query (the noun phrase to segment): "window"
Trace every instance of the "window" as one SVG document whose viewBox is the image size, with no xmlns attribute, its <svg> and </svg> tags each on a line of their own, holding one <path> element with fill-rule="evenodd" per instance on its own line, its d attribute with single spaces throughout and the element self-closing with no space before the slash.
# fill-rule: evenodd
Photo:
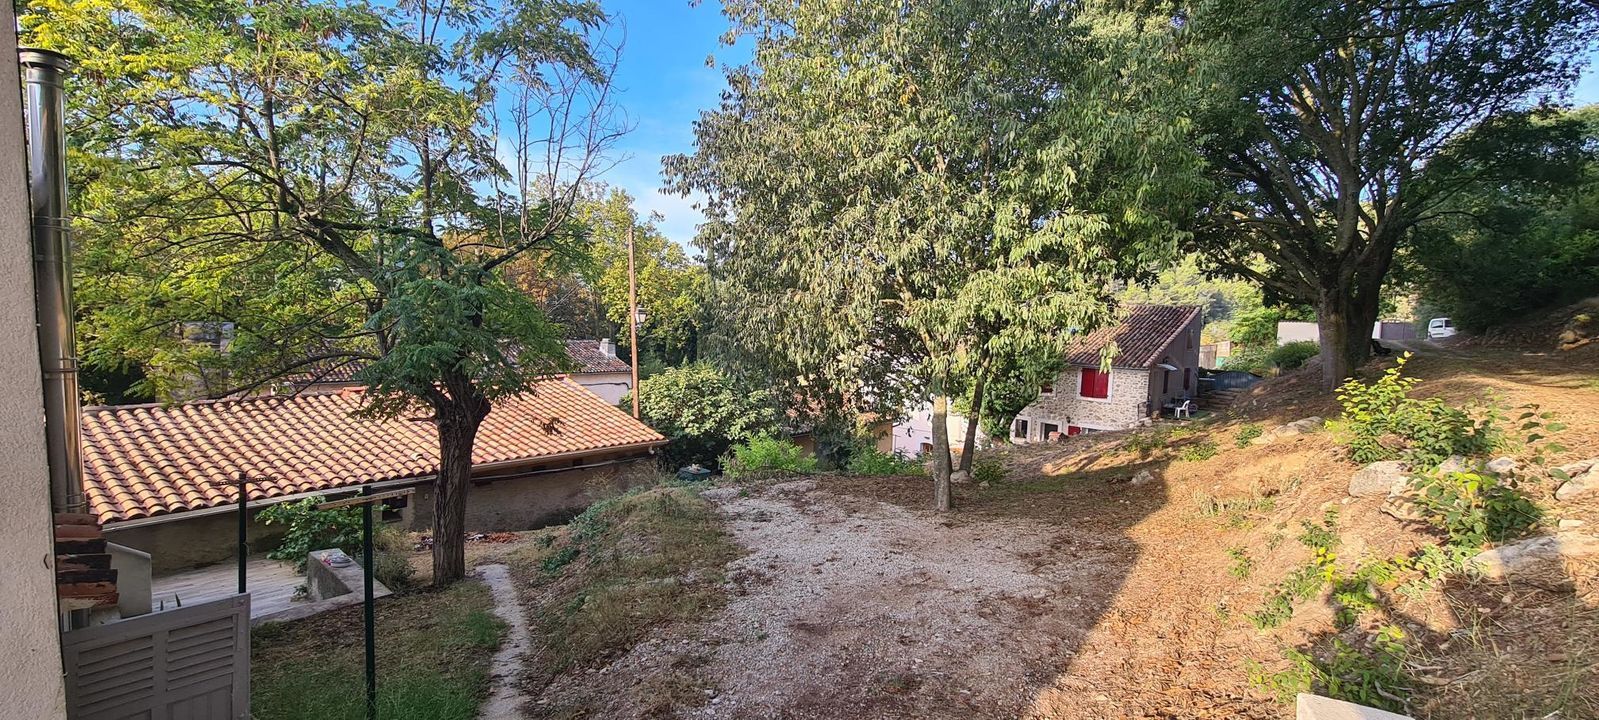
<svg viewBox="0 0 1599 720">
<path fill-rule="evenodd" d="M 1029 423 L 1027 419 L 1017 419 L 1014 426 L 1013 435 L 1014 437 L 1024 439 L 1028 437 Z"/>
<path fill-rule="evenodd" d="M 1074 425 L 1068 425 L 1067 430 L 1067 436 L 1074 436 L 1081 435 L 1084 430 L 1082 427 Z"/>
<path fill-rule="evenodd" d="M 1042 436 L 1044 440 L 1048 441 L 1053 439 L 1053 436 L 1058 435 L 1059 431 L 1059 426 L 1051 423 L 1044 423 L 1042 426 Z"/>
<path fill-rule="evenodd" d="M 932 443 L 927 443 L 925 442 L 920 444 L 920 454 L 929 454 L 933 452 L 934 448 Z"/>
<path fill-rule="evenodd" d="M 1186 345 L 1187 349 L 1193 349 L 1194 343 L 1194 333 L 1191 331 L 1186 334 L 1187 338 L 1187 342 Z"/>
<path fill-rule="evenodd" d="M 1045 383 L 1040 386 L 1040 395 L 1052 395 L 1054 391 L 1053 384 L 1051 383 Z"/>
<path fill-rule="evenodd" d="M 1192 368 L 1184 368 L 1183 388 L 1185 391 L 1191 389 Z"/>
<path fill-rule="evenodd" d="M 1162 376 L 1163 381 L 1162 384 L 1162 395 L 1169 393 L 1170 377 L 1170 371 L 1163 371 Z"/>
<path fill-rule="evenodd" d="M 1108 399 L 1110 387 L 1110 374 L 1094 368 L 1082 368 L 1080 376 L 1080 388 L 1079 393 L 1081 397 L 1087 398 Z"/>
</svg>

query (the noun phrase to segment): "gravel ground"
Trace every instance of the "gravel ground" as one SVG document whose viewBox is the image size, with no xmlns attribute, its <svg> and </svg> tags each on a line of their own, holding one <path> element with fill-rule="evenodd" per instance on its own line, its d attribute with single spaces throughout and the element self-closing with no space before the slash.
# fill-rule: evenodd
<svg viewBox="0 0 1599 720">
<path fill-rule="evenodd" d="M 1071 539 L 1051 527 L 1028 521 L 995 521 L 957 526 L 936 515 L 819 489 L 813 480 L 782 483 L 748 497 L 731 488 L 706 493 L 722 507 L 735 538 L 752 552 L 729 567 L 734 596 L 723 616 L 707 624 L 714 636 L 704 640 L 715 649 L 699 675 L 717 695 L 687 716 L 751 718 L 925 718 L 1012 717 L 1021 715 L 1096 620 L 1131 558 L 1112 541 Z"/>
</svg>

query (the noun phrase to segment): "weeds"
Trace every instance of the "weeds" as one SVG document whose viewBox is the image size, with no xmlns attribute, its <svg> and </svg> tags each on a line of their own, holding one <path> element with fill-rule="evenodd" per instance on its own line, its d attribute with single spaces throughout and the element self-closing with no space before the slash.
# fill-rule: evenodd
<svg viewBox="0 0 1599 720">
<path fill-rule="evenodd" d="M 1237 433 L 1234 443 L 1236 448 L 1244 448 L 1251 444 L 1252 441 L 1262 436 L 1265 433 L 1261 425 L 1252 423 L 1245 426 Z"/>
<path fill-rule="evenodd" d="M 1421 511 L 1427 522 L 1445 533 L 1451 545 L 1476 548 L 1490 541 L 1501 541 L 1517 537 L 1536 524 L 1542 516 L 1541 509 L 1517 489 L 1503 482 L 1491 472 L 1472 471 L 1417 475 L 1412 478 L 1409 502 Z"/>
<path fill-rule="evenodd" d="M 1232 577 L 1242 580 L 1249 577 L 1253 568 L 1253 561 L 1244 547 L 1235 547 L 1228 550 L 1228 554 L 1232 561 L 1228 571 Z"/>
<path fill-rule="evenodd" d="M 975 459 L 972 470 L 972 480 L 980 484 L 995 484 L 1006 480 L 1006 469 L 1004 464 L 997 459 L 980 457 Z"/>
<path fill-rule="evenodd" d="M 1333 638 L 1324 661 L 1302 650 L 1288 649 L 1284 654 L 1293 667 L 1284 671 L 1269 674 L 1259 663 L 1248 663 L 1249 678 L 1253 684 L 1273 693 L 1283 702 L 1291 702 L 1299 692 L 1316 692 L 1333 698 L 1394 711 L 1403 711 L 1405 707 L 1404 694 L 1409 692 L 1409 682 L 1405 675 L 1404 664 L 1407 653 L 1402 629 L 1387 625 L 1369 640 L 1371 652 L 1364 652 L 1340 638 Z"/>
<path fill-rule="evenodd" d="M 922 464 L 915 459 L 907 457 L 902 451 L 886 453 L 869 448 L 852 453 L 846 469 L 851 475 L 868 476 L 905 476 L 922 474 Z"/>
<path fill-rule="evenodd" d="M 807 473 L 816 470 L 817 460 L 813 457 L 807 456 L 802 448 L 792 442 L 769 435 L 761 435 L 733 446 L 722 463 L 729 478 L 756 479 L 791 473 Z"/>
<path fill-rule="evenodd" d="M 1218 450 L 1216 443 L 1208 439 L 1185 445 L 1179 453 L 1179 458 L 1184 461 L 1193 462 L 1200 462 L 1214 457 Z"/>
<path fill-rule="evenodd" d="M 1338 398 L 1343 407 L 1343 414 L 1335 429 L 1341 440 L 1348 448 L 1350 459 L 1360 463 L 1404 458 L 1416 467 L 1433 469 L 1452 455 L 1475 456 L 1491 451 L 1497 444 L 1496 415 L 1470 412 L 1447 404 L 1438 398 L 1420 399 L 1409 397 L 1420 380 L 1402 374 L 1411 355 L 1407 352 L 1375 382 L 1369 385 L 1353 378 L 1338 389 Z"/>
</svg>

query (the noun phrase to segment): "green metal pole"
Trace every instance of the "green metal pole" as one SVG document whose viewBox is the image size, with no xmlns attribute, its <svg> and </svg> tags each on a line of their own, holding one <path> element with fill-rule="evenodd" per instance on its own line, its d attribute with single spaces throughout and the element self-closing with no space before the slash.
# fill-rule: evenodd
<svg viewBox="0 0 1599 720">
<path fill-rule="evenodd" d="M 377 699 L 375 649 L 375 618 L 374 595 L 372 502 L 363 504 L 363 548 L 364 604 L 367 719 L 374 720 L 377 716 Z M 363 488 L 363 495 L 368 493 Z"/>
<path fill-rule="evenodd" d="M 241 473 L 238 479 L 238 555 L 237 582 L 239 595 L 247 592 L 247 517 L 246 513 L 247 501 L 247 475 Z"/>
</svg>

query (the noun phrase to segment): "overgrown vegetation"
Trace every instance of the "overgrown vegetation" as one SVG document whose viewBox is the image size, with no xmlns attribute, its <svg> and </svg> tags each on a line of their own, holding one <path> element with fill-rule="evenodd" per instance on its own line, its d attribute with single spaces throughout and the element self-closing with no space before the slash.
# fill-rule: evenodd
<svg viewBox="0 0 1599 720">
<path fill-rule="evenodd" d="M 595 504 L 569 524 L 567 532 L 545 547 L 531 546 L 512 559 L 515 574 L 532 588 L 537 605 L 530 614 L 544 647 L 545 671 L 552 675 L 632 646 L 658 623 L 698 620 L 710 614 L 724 602 L 722 568 L 740 552 L 722 528 L 715 510 L 689 486 L 667 486 L 633 491 Z"/>
<path fill-rule="evenodd" d="M 1247 447 L 1254 440 L 1262 436 L 1264 431 L 1260 424 L 1251 423 L 1240 429 L 1235 438 L 1235 447 L 1240 448 Z"/>
<path fill-rule="evenodd" d="M 1217 454 L 1218 448 L 1214 440 L 1204 439 L 1185 445 L 1179 452 L 1179 458 L 1184 461 L 1193 462 L 1199 462 L 1212 458 Z"/>
<path fill-rule="evenodd" d="M 1007 472 L 1004 463 L 993 457 L 979 457 L 974 459 L 974 463 L 972 471 L 972 480 L 980 484 L 995 484 L 1006 480 Z"/>
<path fill-rule="evenodd" d="M 779 417 L 774 400 L 768 392 L 748 387 L 705 362 L 666 370 L 640 382 L 640 413 L 644 421 L 669 439 L 662 453 L 662 461 L 672 470 L 692 462 L 714 467 L 735 443 L 777 431 Z"/>
<path fill-rule="evenodd" d="M 1496 448 L 1499 437 L 1493 412 L 1478 408 L 1476 412 L 1450 405 L 1438 398 L 1420 399 L 1409 396 L 1420 380 L 1404 375 L 1405 366 L 1412 356 L 1406 353 L 1373 384 L 1351 379 L 1338 389 L 1337 396 L 1343 408 L 1341 419 L 1334 426 L 1335 433 L 1347 447 L 1350 458 L 1359 463 L 1404 459 L 1415 469 L 1424 470 L 1436 467 L 1451 456 L 1473 457 L 1482 455 Z"/>
<path fill-rule="evenodd" d="M 1542 516 L 1542 510 L 1515 487 L 1488 471 L 1468 471 L 1416 475 L 1412 479 L 1409 501 L 1423 513 L 1427 522 L 1445 533 L 1451 545 L 1472 548 L 1479 547 L 1485 543 L 1503 541 L 1517 537 L 1536 524 Z"/>
<path fill-rule="evenodd" d="M 1283 703 L 1291 703 L 1299 692 L 1313 692 L 1370 706 L 1397 711 L 1404 711 L 1404 694 L 1410 690 L 1404 671 L 1407 652 L 1402 629 L 1387 625 L 1370 639 L 1368 651 L 1356 648 L 1341 638 L 1333 638 L 1323 660 L 1310 653 L 1296 649 L 1285 650 L 1285 655 L 1292 664 L 1290 669 L 1270 674 L 1258 663 L 1248 663 L 1251 682 L 1274 693 Z"/>
<path fill-rule="evenodd" d="M 770 435 L 759 435 L 745 442 L 735 444 L 722 462 L 727 477 L 741 479 L 760 479 L 788 473 L 806 473 L 815 471 L 818 462 L 815 458 L 806 454 L 803 448 L 792 442 Z"/>
<path fill-rule="evenodd" d="M 260 512 L 256 518 L 265 525 L 282 525 L 286 527 L 285 536 L 278 546 L 267 553 L 269 558 L 293 563 L 297 571 L 303 573 L 309 551 L 336 547 L 358 561 L 362 554 L 362 509 L 354 507 L 319 510 L 316 506 L 326 501 L 322 496 L 311 496 L 300 500 L 272 505 Z M 401 589 L 410 584 L 415 569 L 408 558 L 412 546 L 403 531 L 377 519 L 382 507 L 374 507 L 374 562 L 373 573 L 376 579 L 393 589 Z"/>
<path fill-rule="evenodd" d="M 908 457 L 902 452 L 885 453 L 872 448 L 863 448 L 852 453 L 848 462 L 847 469 L 850 474 L 866 476 L 897 476 L 922 474 L 923 470 L 921 463 L 916 459 Z"/>
<path fill-rule="evenodd" d="M 489 689 L 488 663 L 503 634 L 504 624 L 493 615 L 489 590 L 478 582 L 462 582 L 440 590 L 421 590 L 380 600 L 377 642 L 379 674 L 378 715 L 386 720 L 473 720 Z M 256 720 L 361 720 L 365 715 L 361 609 L 355 606 L 288 623 L 270 623 L 256 628 L 252 634 L 251 709 Z"/>
</svg>

